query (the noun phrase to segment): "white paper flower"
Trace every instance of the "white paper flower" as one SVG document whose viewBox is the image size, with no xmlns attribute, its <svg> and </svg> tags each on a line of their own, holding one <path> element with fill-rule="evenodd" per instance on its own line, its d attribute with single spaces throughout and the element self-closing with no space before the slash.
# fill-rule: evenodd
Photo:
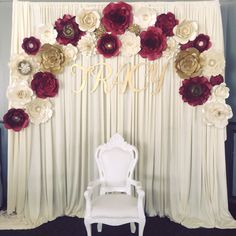
<svg viewBox="0 0 236 236">
<path fill-rule="evenodd" d="M 145 29 L 149 27 L 154 25 L 156 20 L 156 12 L 152 9 L 148 7 L 142 7 L 138 9 L 134 12 L 134 23 L 140 26 L 142 28 L 140 29 Z"/>
<path fill-rule="evenodd" d="M 185 20 L 179 24 L 175 26 L 173 30 L 174 34 L 173 38 L 179 43 L 184 44 L 188 42 L 190 40 L 194 40 L 196 37 L 198 33 L 198 26 L 197 22 L 193 21 L 189 21 Z"/>
<path fill-rule="evenodd" d="M 163 51 L 163 57 L 166 57 L 168 59 L 172 58 L 178 53 L 179 49 L 179 44 L 171 37 L 169 37 L 167 41 L 167 47 L 165 51 Z"/>
<path fill-rule="evenodd" d="M 14 83 L 10 86 L 8 87 L 7 92 L 7 97 L 11 106 L 15 108 L 22 108 L 28 103 L 31 101 L 31 96 L 32 98 L 33 92 L 31 88 L 30 88 L 26 82 L 24 83 Z"/>
<path fill-rule="evenodd" d="M 83 54 L 81 55 L 89 56 L 94 55 L 96 52 L 96 38 L 94 34 L 87 34 L 81 38 L 78 43 L 78 47 L 79 51 Z"/>
<path fill-rule="evenodd" d="M 230 97 L 229 96 L 229 89 L 226 85 L 225 83 L 221 83 L 220 85 L 217 85 L 213 87 L 213 94 L 212 92 L 213 99 L 218 100 L 224 102 L 226 98 Z"/>
<path fill-rule="evenodd" d="M 92 32 L 99 27 L 100 23 L 100 16 L 97 11 L 86 10 L 82 10 L 78 15 L 76 18 L 76 20 L 79 26 L 80 30 L 85 31 Z"/>
<path fill-rule="evenodd" d="M 38 33 L 37 31 L 38 37 L 39 37 L 42 44 L 48 43 L 50 44 L 54 44 L 56 40 L 57 35 L 57 31 L 52 27 L 54 26 L 44 25 L 43 25 L 38 28 Z"/>
<path fill-rule="evenodd" d="M 233 115 L 232 110 L 230 106 L 224 103 L 217 101 L 212 101 L 207 103 L 206 103 L 203 108 L 204 121 L 205 121 L 207 125 L 214 126 L 218 128 L 224 128 L 228 123 L 228 119 L 232 118 Z"/>
<path fill-rule="evenodd" d="M 36 98 L 26 105 L 26 111 L 30 118 L 30 121 L 33 123 L 38 125 L 38 124 L 47 122 L 52 116 L 53 111 L 52 110 L 52 105 L 48 99 L 44 99 Z"/>
<path fill-rule="evenodd" d="M 217 52 L 211 49 L 211 50 L 204 51 L 201 55 L 201 62 L 203 66 L 203 75 L 208 76 L 215 76 L 223 73 L 225 66 L 225 61 L 223 53 Z"/>
<path fill-rule="evenodd" d="M 19 78 L 19 80 L 28 80 L 31 75 L 39 68 L 39 62 L 38 62 L 36 57 L 32 57 L 25 54 L 26 53 L 20 53 L 22 54 L 13 55 L 11 58 L 9 65 L 11 71 L 11 75 Z"/>
<path fill-rule="evenodd" d="M 75 61 L 77 57 L 78 52 L 78 48 L 72 45 L 73 44 L 68 44 L 68 45 L 63 47 L 63 49 L 64 55 L 66 59 L 66 63 L 67 61 L 68 63 L 72 61 Z"/>
<path fill-rule="evenodd" d="M 140 37 L 135 35 L 135 34 L 130 32 L 126 32 L 126 33 L 120 36 L 120 39 L 122 44 L 121 51 L 121 55 L 123 56 L 127 56 L 129 57 L 135 55 L 139 52 L 141 48 L 140 47 Z"/>
</svg>

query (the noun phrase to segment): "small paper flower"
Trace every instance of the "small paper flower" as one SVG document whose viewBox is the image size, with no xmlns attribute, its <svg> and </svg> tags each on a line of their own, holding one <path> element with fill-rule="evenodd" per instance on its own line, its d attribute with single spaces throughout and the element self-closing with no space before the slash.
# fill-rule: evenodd
<svg viewBox="0 0 236 236">
<path fill-rule="evenodd" d="M 79 27 L 81 31 L 85 31 L 92 32 L 99 27 L 100 23 L 100 16 L 97 11 L 86 10 L 82 10 L 78 15 L 76 18 L 76 20 L 79 25 Z"/>
<path fill-rule="evenodd" d="M 39 40 L 39 39 L 36 38 L 31 36 L 32 37 L 26 38 L 24 38 L 22 45 L 23 50 L 24 48 L 25 53 L 27 53 L 29 55 L 36 55 L 38 52 L 40 48 L 41 44 Z"/>
<path fill-rule="evenodd" d="M 220 75 L 212 76 L 210 78 L 210 82 L 212 85 L 213 86 L 218 85 L 224 82 L 224 80 L 223 76 L 219 74 Z"/>
<path fill-rule="evenodd" d="M 44 99 L 36 98 L 26 105 L 26 110 L 30 118 L 30 121 L 35 124 L 38 125 L 41 123 L 45 123 L 46 122 L 51 118 L 53 113 L 52 108 L 52 106 L 49 100 L 48 99 Z"/>
<path fill-rule="evenodd" d="M 74 46 L 70 44 L 67 44 L 69 45 L 63 47 L 63 50 L 66 62 L 69 63 L 72 61 L 75 61 L 77 58 L 78 51 L 77 47 Z"/>
<path fill-rule="evenodd" d="M 134 35 L 139 36 L 141 31 L 140 26 L 136 24 L 133 24 L 129 26 L 128 31 L 131 31 L 129 32 L 136 34 Z"/>
<path fill-rule="evenodd" d="M 90 56 L 96 54 L 96 42 L 97 44 L 96 40 L 95 35 L 91 34 L 86 34 L 86 35 L 82 37 L 80 41 L 78 42 L 78 46 L 77 46 L 79 50 L 82 54 L 82 55 L 86 56 Z"/>
<path fill-rule="evenodd" d="M 145 29 L 149 27 L 150 26 L 154 26 L 156 19 L 156 14 L 154 10 L 148 7 L 142 7 L 138 9 L 137 9 L 134 14 L 134 20 L 135 24 L 139 25 L 142 28 L 140 29 Z"/>
<path fill-rule="evenodd" d="M 54 26 L 45 25 L 41 25 L 38 29 L 38 33 L 41 43 L 44 44 L 46 43 L 53 44 L 56 42 L 57 32 L 53 27 Z"/>
<path fill-rule="evenodd" d="M 221 83 L 220 85 L 217 85 L 213 87 L 213 91 L 212 96 L 213 94 L 213 99 L 224 102 L 226 98 L 230 97 L 229 96 L 229 89 L 226 85 L 225 83 Z"/>
<path fill-rule="evenodd" d="M 166 57 L 168 59 L 172 58 L 178 53 L 179 49 L 179 44 L 171 37 L 170 36 L 167 40 L 167 47 L 165 51 L 163 53 L 163 57 Z"/>
<path fill-rule="evenodd" d="M 126 32 L 126 33 L 120 36 L 120 39 L 122 44 L 121 51 L 121 55 L 130 57 L 131 56 L 138 54 L 138 53 L 140 50 L 140 37 L 135 35 L 135 34 L 130 32 Z"/>
</svg>

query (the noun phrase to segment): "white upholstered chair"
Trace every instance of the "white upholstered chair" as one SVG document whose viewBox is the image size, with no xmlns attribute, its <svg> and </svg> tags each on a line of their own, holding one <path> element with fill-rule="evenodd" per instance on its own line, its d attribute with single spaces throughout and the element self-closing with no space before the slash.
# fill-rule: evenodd
<svg viewBox="0 0 236 236">
<path fill-rule="evenodd" d="M 89 184 L 85 192 L 86 206 L 85 216 L 84 220 L 88 236 L 91 236 L 91 224 L 97 223 L 97 228 L 100 233 L 102 230 L 102 224 L 112 225 L 115 226 L 130 223 L 131 232 L 135 234 L 135 222 L 139 224 L 139 236 L 142 236 L 145 224 L 145 217 L 143 205 L 144 197 L 144 192 L 141 187 L 141 183 L 132 179 L 132 175 L 138 158 L 138 154 L 135 147 L 125 142 L 123 138 L 118 134 L 114 134 L 108 142 L 98 147 L 95 154 L 95 157 L 99 172 L 99 179 L 94 181 Z"/>
</svg>

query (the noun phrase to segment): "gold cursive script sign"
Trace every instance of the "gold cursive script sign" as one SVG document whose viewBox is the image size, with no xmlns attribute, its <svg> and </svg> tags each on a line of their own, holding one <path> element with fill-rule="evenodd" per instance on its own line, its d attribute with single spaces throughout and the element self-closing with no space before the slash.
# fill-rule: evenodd
<svg viewBox="0 0 236 236">
<path fill-rule="evenodd" d="M 145 90 L 149 88 L 152 94 L 154 95 L 158 93 L 163 85 L 164 80 L 166 71 L 169 63 L 167 62 L 160 70 L 159 74 L 159 67 L 157 63 L 143 63 L 133 64 L 129 63 L 122 65 L 115 73 L 112 67 L 109 63 L 100 63 L 87 67 L 77 64 L 72 65 L 72 73 L 75 77 L 79 72 L 81 76 L 78 76 L 81 80 L 80 84 L 78 89 L 74 90 L 75 93 L 79 93 L 83 91 L 88 82 L 89 79 L 93 79 L 94 83 L 92 87 L 91 93 L 95 92 L 99 86 L 102 86 L 103 90 L 106 94 L 111 92 L 117 85 L 120 93 L 125 93 L 127 89 L 128 89 L 135 93 L 138 93 Z M 140 72 L 139 70 L 144 67 L 145 74 L 137 76 Z M 141 82 L 134 79 L 143 76 L 143 83 L 141 87 Z"/>
</svg>

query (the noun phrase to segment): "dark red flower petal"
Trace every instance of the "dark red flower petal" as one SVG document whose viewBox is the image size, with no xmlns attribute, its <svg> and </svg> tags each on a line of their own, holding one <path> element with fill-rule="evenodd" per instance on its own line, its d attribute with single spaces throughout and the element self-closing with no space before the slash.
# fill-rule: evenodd
<svg viewBox="0 0 236 236">
<path fill-rule="evenodd" d="M 41 45 L 40 40 L 32 36 L 28 38 L 24 38 L 23 40 L 22 47 L 27 54 L 32 55 L 36 55 L 39 50 Z"/>
<path fill-rule="evenodd" d="M 218 85 L 224 82 L 224 80 L 223 76 L 219 74 L 220 75 L 215 76 L 211 76 L 210 81 L 211 85 L 213 86 Z"/>
</svg>

